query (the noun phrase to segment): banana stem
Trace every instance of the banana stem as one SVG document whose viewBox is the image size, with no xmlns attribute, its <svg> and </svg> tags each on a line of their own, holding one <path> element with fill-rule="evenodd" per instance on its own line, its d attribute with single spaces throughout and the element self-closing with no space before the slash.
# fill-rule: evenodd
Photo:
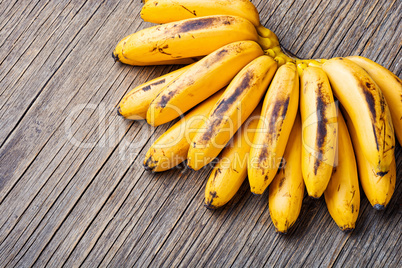
<svg viewBox="0 0 402 268">
<path fill-rule="evenodd" d="M 265 50 L 273 48 L 279 45 L 279 42 L 276 37 L 277 36 L 269 38 L 258 36 L 258 42 L 263 49 Z"/>
<path fill-rule="evenodd" d="M 256 27 L 256 29 L 258 33 L 261 37 L 268 38 L 273 39 L 271 38 L 275 38 L 277 39 L 276 35 L 269 29 L 260 24 L 260 25 Z"/>
<path fill-rule="evenodd" d="M 305 69 L 308 67 L 317 67 L 321 68 L 322 64 L 327 60 L 325 59 L 311 59 L 307 60 L 296 60 L 296 65 L 300 76 L 304 70 Z"/>
<path fill-rule="evenodd" d="M 301 59 L 296 56 L 286 49 L 278 44 L 277 46 L 272 48 L 268 49 L 265 50 L 265 54 L 273 58 L 278 63 L 278 67 L 289 62 L 296 64 L 299 74 L 300 76 L 303 71 L 306 68 L 310 66 L 319 67 L 327 60 L 325 59 Z"/>
<path fill-rule="evenodd" d="M 263 49 L 265 50 L 274 48 L 278 46 L 279 46 L 279 40 L 274 32 L 273 32 L 267 28 L 266 28 L 260 24 L 260 26 L 256 27 L 256 29 L 258 33 L 258 42 Z"/>
<path fill-rule="evenodd" d="M 275 47 L 274 48 L 265 50 L 265 54 L 273 58 L 278 64 L 280 66 L 287 63 L 288 62 L 296 63 L 297 58 L 294 58 L 290 57 L 282 51 L 282 49 L 280 45 L 279 45 Z"/>
</svg>

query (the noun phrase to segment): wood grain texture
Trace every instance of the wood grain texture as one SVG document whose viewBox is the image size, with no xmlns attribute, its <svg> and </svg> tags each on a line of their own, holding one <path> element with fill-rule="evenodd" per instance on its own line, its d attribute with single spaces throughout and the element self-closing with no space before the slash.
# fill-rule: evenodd
<svg viewBox="0 0 402 268">
<path fill-rule="evenodd" d="M 313 200 L 305 197 L 300 218 L 287 236 L 276 234 L 269 215 L 267 193 L 262 196 L 253 196 L 246 181 L 233 200 L 220 210 L 210 211 L 203 207 L 204 187 L 211 168 L 207 167 L 198 172 L 189 171 L 182 166 L 160 174 L 143 171 L 142 160 L 148 148 L 172 123 L 154 129 L 143 122 L 131 122 L 118 117 L 115 110 L 121 98 L 133 87 L 177 68 L 177 66 L 135 67 L 114 63 L 110 55 L 117 42 L 126 35 L 152 25 L 141 21 L 139 14 L 141 6 L 137 1 L 117 0 L 99 1 L 16 1 L 0 1 L 0 216 L 0 267 L 59 266 L 74 267 L 182 266 L 247 267 L 275 266 L 402 267 L 401 249 L 402 149 L 398 144 L 396 151 L 397 167 L 397 186 L 389 207 L 383 212 L 374 212 L 363 193 L 356 230 L 347 234 L 340 232 L 328 213 L 323 199 Z M 373 59 L 402 77 L 402 6 L 399 0 L 375 1 L 298 1 L 255 1 L 263 24 L 274 31 L 284 46 L 301 58 L 326 58 L 336 56 L 361 55 Z"/>
</svg>

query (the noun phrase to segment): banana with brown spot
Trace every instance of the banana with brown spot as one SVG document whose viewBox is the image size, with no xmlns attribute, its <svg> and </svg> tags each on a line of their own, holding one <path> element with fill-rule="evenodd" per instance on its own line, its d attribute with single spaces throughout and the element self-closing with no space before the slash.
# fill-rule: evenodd
<svg viewBox="0 0 402 268">
<path fill-rule="evenodd" d="M 334 58 L 325 62 L 322 66 L 323 70 L 327 73 L 336 97 L 344 107 L 349 115 L 358 135 L 360 144 L 366 158 L 375 169 L 376 173 L 387 172 L 394 157 L 395 139 L 394 131 L 390 111 L 382 91 L 366 71 L 351 60 L 344 58 Z"/>
<path fill-rule="evenodd" d="M 123 54 L 123 49 L 130 38 L 130 36 L 126 36 L 128 37 L 123 38 L 117 45 L 112 53 L 112 56 L 114 60 L 125 64 L 137 66 L 161 65 L 182 65 L 191 64 L 199 60 L 201 57 L 186 58 L 182 58 L 163 60 L 157 60 L 142 62 L 139 61 L 134 59 L 130 59 L 126 58 Z"/>
<path fill-rule="evenodd" d="M 372 166 L 370 162 L 366 159 L 360 144 L 358 140 L 358 135 L 350 118 L 346 112 L 344 112 L 344 117 L 347 124 L 352 141 L 356 157 L 358 167 L 358 171 L 361 185 L 366 196 L 372 206 L 377 210 L 383 210 L 387 206 L 390 201 L 395 189 L 396 179 L 396 162 L 394 156 L 388 171 L 379 173 L 375 171 L 375 167 Z"/>
<path fill-rule="evenodd" d="M 261 105 L 259 105 L 253 112 L 234 136 L 232 140 L 229 144 L 223 151 L 218 162 L 212 171 L 207 183 L 205 190 L 205 206 L 209 209 L 215 209 L 221 207 L 231 200 L 238 190 L 239 190 L 247 175 L 247 164 L 249 152 L 258 123 L 261 111 Z"/>
<path fill-rule="evenodd" d="M 224 91 L 224 89 L 222 89 L 196 107 L 171 127 L 154 142 L 147 152 L 144 161 L 144 169 L 155 172 L 159 172 L 168 170 L 176 166 L 186 160 L 190 143 L 196 131 L 205 119 L 205 115 L 209 113 Z"/>
<path fill-rule="evenodd" d="M 261 115 L 262 119 L 259 123 L 258 130 L 254 138 L 253 145 L 250 151 L 250 155 L 248 165 L 248 177 L 252 194 L 262 194 L 274 178 L 280 165 L 298 109 L 299 97 L 299 79 L 295 64 L 288 63 L 278 68 L 276 73 L 265 97 Z"/>
<path fill-rule="evenodd" d="M 327 186 L 331 176 L 335 160 L 335 155 L 338 137 L 337 110 L 328 78 L 325 72 L 321 68 L 315 67 L 307 67 L 302 71 L 301 80 L 300 107 L 302 122 L 302 172 L 308 195 L 315 198 L 319 198 L 324 192 Z"/>
<path fill-rule="evenodd" d="M 287 233 L 296 221 L 300 213 L 304 194 L 304 182 L 301 173 L 301 149 L 302 145 L 301 138 L 301 121 L 299 113 L 295 120 L 285 151 L 283 159 L 284 159 L 283 165 L 269 186 L 269 208 L 270 216 L 273 222 L 277 232 L 283 233 Z"/>
<path fill-rule="evenodd" d="M 127 119 L 138 120 L 146 119 L 147 111 L 152 101 L 165 86 L 189 69 L 191 65 L 190 65 L 169 73 L 160 77 L 154 79 L 136 87 L 126 94 L 120 102 L 118 109 L 118 114 L 122 116 Z"/>
<path fill-rule="evenodd" d="M 250 115 L 262 98 L 277 68 L 277 63 L 270 57 L 264 55 L 252 61 L 237 74 L 208 116 L 208 120 L 200 127 L 199 131 L 192 140 L 188 154 L 188 166 L 194 170 L 198 170 L 209 163 L 218 155 L 241 125 Z"/>
<path fill-rule="evenodd" d="M 155 23 L 165 23 L 198 17 L 202 17 L 214 15 L 232 15 L 242 17 L 251 22 L 256 28 L 256 29 L 261 36 L 271 38 L 276 37 L 273 32 L 261 25 L 258 11 L 254 5 L 248 0 L 181 0 L 146 0 L 141 11 L 141 16 L 144 21 Z"/>
<path fill-rule="evenodd" d="M 328 210 L 334 221 L 342 231 L 348 231 L 353 230 L 360 210 L 360 195 L 358 177 L 355 156 L 349 132 L 341 113 L 339 111 L 338 116 L 338 122 L 339 138 L 337 156 L 338 161 L 324 195 Z"/>
<path fill-rule="evenodd" d="M 184 73 L 169 83 L 157 96 L 152 102 L 147 112 L 147 122 L 152 125 L 157 126 L 173 120 L 210 96 L 228 84 L 239 71 L 250 62 L 264 53 L 259 45 L 253 41 L 241 41 L 229 44 L 215 51 L 202 59 L 191 67 Z"/>
<path fill-rule="evenodd" d="M 367 58 L 359 56 L 351 56 L 346 58 L 354 62 L 364 69 L 371 77 L 380 88 L 386 100 L 389 107 L 396 136 L 400 144 L 402 144 L 402 80 L 390 71 L 384 67 L 377 63 Z"/>
<path fill-rule="evenodd" d="M 146 65 L 166 63 L 173 61 L 178 62 L 189 60 L 185 58 L 191 58 L 208 55 L 223 46 L 234 42 L 247 40 L 257 42 L 262 48 L 267 49 L 274 45 L 269 39 L 260 37 L 256 31 L 254 26 L 248 20 L 236 16 L 216 15 L 214 16 L 202 17 L 173 22 L 148 28 L 141 30 L 122 39 L 115 48 L 113 55 L 114 59 L 125 63 L 135 65 Z"/>
</svg>

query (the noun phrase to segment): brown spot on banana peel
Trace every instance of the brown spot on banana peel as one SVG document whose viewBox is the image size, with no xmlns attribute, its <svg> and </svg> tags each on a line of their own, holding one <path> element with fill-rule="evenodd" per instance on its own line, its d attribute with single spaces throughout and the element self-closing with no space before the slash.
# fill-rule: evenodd
<svg viewBox="0 0 402 268">
<path fill-rule="evenodd" d="M 367 83 L 365 84 L 367 85 L 360 84 L 360 86 L 362 90 L 365 97 L 366 102 L 370 111 L 372 119 L 375 121 L 377 115 L 376 114 L 375 100 L 373 94 L 370 89 L 370 86 L 366 86 L 371 84 Z"/>
<path fill-rule="evenodd" d="M 162 95 L 160 102 L 159 101 L 158 105 L 160 108 L 165 108 L 168 103 L 171 99 L 176 94 L 177 90 L 173 91 L 170 91 L 166 94 Z M 162 92 L 163 94 L 163 91 Z"/>
<path fill-rule="evenodd" d="M 180 34 L 181 33 L 196 31 L 201 29 L 205 29 L 219 23 L 228 24 L 232 20 L 234 20 L 234 18 L 229 16 L 220 16 L 218 17 L 212 17 L 202 18 L 195 20 L 184 21 L 179 24 L 175 24 L 179 26 L 180 27 L 175 27 L 175 31 Z"/>
<path fill-rule="evenodd" d="M 274 106 L 272 115 L 270 119 L 269 126 L 269 134 L 278 134 L 277 129 L 275 128 L 278 118 L 279 118 L 283 119 L 280 121 L 282 122 L 280 128 L 282 128 L 283 122 L 284 118 L 285 119 L 288 109 L 290 98 L 291 97 L 287 97 L 286 100 L 282 101 L 277 101 Z"/>
<path fill-rule="evenodd" d="M 255 75 L 253 71 L 249 70 L 244 76 L 242 81 L 238 87 L 234 91 L 227 99 L 222 99 L 220 102 L 211 114 L 210 118 L 217 118 L 209 125 L 207 130 L 202 134 L 201 139 L 202 141 L 207 142 L 209 141 L 214 133 L 216 133 L 218 127 L 221 122 L 223 117 L 234 103 L 236 102 L 243 92 L 245 90 L 250 87 L 252 82 Z"/>
<path fill-rule="evenodd" d="M 221 173 L 221 169 L 219 168 L 217 168 L 217 170 L 215 172 L 213 180 L 214 182 L 215 180 L 218 175 L 218 173 Z"/>
<path fill-rule="evenodd" d="M 328 129 L 327 131 L 328 123 L 328 118 L 326 118 L 325 113 L 328 103 L 329 105 L 329 100 L 326 100 L 324 95 L 322 93 L 322 84 L 321 82 L 318 86 L 316 103 L 317 107 L 317 118 L 318 116 L 317 125 L 317 134 L 316 147 L 319 153 L 316 158 L 315 156 L 314 171 L 315 175 L 317 175 L 318 169 L 322 162 L 323 163 L 324 148 L 323 147 L 327 139 Z"/>
<path fill-rule="evenodd" d="M 212 191 L 209 193 L 211 198 L 208 201 L 207 199 L 204 205 L 207 209 L 211 210 L 215 210 L 217 207 L 213 205 L 212 204 L 214 200 L 217 196 L 217 195 L 216 191 Z"/>
<path fill-rule="evenodd" d="M 279 189 L 281 189 L 286 178 L 285 177 L 281 178 L 281 179 L 279 183 Z"/>
<path fill-rule="evenodd" d="M 162 84 L 166 82 L 166 79 L 162 79 L 158 81 L 156 81 L 153 83 L 146 86 L 141 89 L 142 90 L 145 92 L 150 90 L 153 86 L 156 86 Z"/>
<path fill-rule="evenodd" d="M 272 110 L 272 116 L 267 120 L 269 120 L 268 125 L 268 135 L 267 140 L 278 139 L 280 135 L 280 129 L 281 131 L 283 125 L 283 121 L 285 118 L 287 113 L 290 100 L 290 97 L 287 97 L 285 100 L 281 101 L 276 101 Z M 258 158 L 260 163 L 264 162 L 268 157 L 268 151 L 267 146 L 264 146 L 260 151 Z M 277 122 L 279 118 L 281 123 L 279 127 L 279 132 L 276 127 Z M 272 136 L 276 136 L 273 139 Z"/>
<path fill-rule="evenodd" d="M 259 161 L 259 164 L 266 160 L 268 157 L 268 150 L 267 145 L 262 145 L 265 147 L 261 148 L 261 151 L 260 149 L 258 157 Z"/>
<path fill-rule="evenodd" d="M 359 85 L 364 95 L 367 104 L 370 111 L 370 116 L 373 122 L 377 122 L 376 121 L 376 118 L 380 115 L 377 115 L 375 99 L 374 95 L 372 95 L 376 93 L 376 86 L 369 81 L 361 81 L 360 85 Z M 387 124 L 383 118 L 385 110 L 386 103 L 384 97 L 385 96 L 380 95 L 380 103 L 381 111 L 380 120 L 382 120 L 383 124 Z M 373 123 L 372 127 L 373 129 L 374 136 L 375 138 L 377 151 L 379 151 L 380 147 L 377 135 L 377 130 L 375 124 Z M 387 128 L 384 128 L 384 132 L 385 130 Z M 384 145 L 385 147 L 385 143 L 384 141 Z"/>
<path fill-rule="evenodd" d="M 332 176 L 335 172 L 336 174 L 337 168 L 337 167 L 333 167 L 332 172 Z"/>
<path fill-rule="evenodd" d="M 374 135 L 374 139 L 375 137 L 377 152 L 379 149 L 379 143 L 377 137 L 376 128 L 374 124 L 373 123 L 372 127 Z"/>
<path fill-rule="evenodd" d="M 194 10 L 192 11 L 184 6 L 185 5 L 180 5 L 181 7 L 190 13 L 195 16 L 197 16 L 196 11 Z"/>
<path fill-rule="evenodd" d="M 162 96 L 161 95 L 160 100 L 156 105 L 156 106 L 161 108 L 165 108 L 169 101 L 176 95 L 179 90 L 179 87 L 176 87 L 176 90 L 172 90 L 167 93 L 163 91 L 161 92 Z M 214 63 L 219 62 L 223 57 L 229 53 L 229 49 L 223 49 L 216 54 L 214 59 L 210 59 L 209 64 L 210 66 Z M 183 85 L 180 86 L 180 88 L 185 87 L 187 87 L 195 83 L 195 82 L 192 78 L 188 78 Z M 170 85 L 172 85 L 178 80 L 173 80 Z M 156 97 L 159 98 L 159 95 Z"/>
<path fill-rule="evenodd" d="M 284 176 L 285 174 L 285 173 L 287 162 L 285 158 L 283 157 L 282 157 L 278 170 L 280 170 L 283 174 Z"/>
<path fill-rule="evenodd" d="M 376 175 L 381 177 L 379 180 L 383 179 L 381 178 L 383 177 L 389 173 L 389 171 L 384 171 L 386 172 L 377 172 Z"/>
<path fill-rule="evenodd" d="M 150 157 L 144 162 L 143 166 L 145 170 L 149 171 L 153 171 L 155 169 L 158 162 L 158 161 L 152 159 L 152 157 Z"/>
</svg>

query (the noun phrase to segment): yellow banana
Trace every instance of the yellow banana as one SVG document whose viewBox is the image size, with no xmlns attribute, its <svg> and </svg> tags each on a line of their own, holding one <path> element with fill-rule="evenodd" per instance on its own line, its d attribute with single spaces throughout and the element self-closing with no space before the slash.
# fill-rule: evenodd
<svg viewBox="0 0 402 268">
<path fill-rule="evenodd" d="M 229 202 L 239 189 L 247 176 L 247 161 L 251 144 L 257 127 L 261 109 L 260 104 L 250 116 L 234 136 L 233 139 L 229 146 L 224 149 L 220 157 L 220 159 L 212 171 L 207 183 L 205 190 L 205 206 L 209 209 L 215 209 L 224 205 Z"/>
<path fill-rule="evenodd" d="M 354 62 L 345 58 L 334 58 L 325 62 L 322 67 L 328 76 L 336 96 L 351 118 L 353 124 L 358 134 L 360 144 L 366 158 L 375 168 L 376 172 L 387 172 L 394 156 L 395 139 L 394 130 L 392 123 L 390 112 L 386 101 L 380 89 L 367 72 Z"/>
<path fill-rule="evenodd" d="M 196 107 L 179 121 L 170 128 L 153 143 L 146 154 L 144 164 L 145 169 L 150 171 L 159 172 L 168 170 L 176 166 L 187 159 L 187 155 L 190 144 L 190 142 L 199 126 L 206 119 L 204 115 L 208 114 L 223 93 L 224 89 L 222 89 Z"/>
<path fill-rule="evenodd" d="M 337 109 L 334 100 L 330 84 L 326 74 L 321 68 L 315 67 L 308 67 L 303 70 L 301 77 L 300 107 L 302 122 L 302 173 L 309 197 L 319 198 L 324 192 L 327 186 L 331 176 L 334 164 L 338 133 L 337 118 Z"/>
<path fill-rule="evenodd" d="M 338 163 L 334 170 L 333 174 L 327 187 L 324 194 L 328 210 L 330 214 L 338 226 L 343 231 L 353 230 L 360 210 L 360 195 L 357 170 L 355 156 L 352 143 L 348 131 L 347 127 L 340 111 L 338 114 L 338 121 L 339 139 L 337 152 L 338 154 Z"/>
<path fill-rule="evenodd" d="M 229 44 L 219 49 L 197 62 L 184 73 L 165 87 L 152 102 L 147 112 L 147 122 L 152 125 L 156 126 L 173 120 L 228 84 L 235 75 L 246 65 L 254 59 L 264 54 L 262 50 L 255 41 L 242 41 Z"/>
<path fill-rule="evenodd" d="M 116 63 L 116 61 L 118 61 L 122 63 L 137 66 L 159 65 L 171 65 L 173 64 L 184 65 L 193 63 L 199 60 L 202 57 L 182 58 L 173 59 L 165 60 L 155 60 L 151 61 L 141 62 L 135 59 L 129 59 L 125 57 L 122 53 L 124 47 L 127 42 L 128 39 L 129 41 L 130 36 L 127 36 L 120 41 L 112 53 L 112 56 Z"/>
<path fill-rule="evenodd" d="M 261 38 L 257 33 L 254 27 L 248 20 L 235 16 L 216 15 L 191 19 L 168 23 L 141 30 L 122 39 L 118 44 L 113 53 L 114 59 L 124 63 L 138 65 L 160 64 L 162 62 L 204 56 L 209 54 L 225 45 L 238 41 L 248 40 L 258 42 L 262 48 L 267 49 L 274 44 L 267 38 Z"/>
<path fill-rule="evenodd" d="M 136 87 L 123 97 L 119 105 L 118 110 L 118 114 L 122 116 L 127 119 L 138 120 L 146 119 L 147 110 L 152 101 L 163 88 L 172 81 L 189 69 L 191 65 L 190 65 L 169 73 L 160 77 L 154 79 Z"/>
<path fill-rule="evenodd" d="M 299 101 L 299 80 L 296 67 L 293 63 L 288 63 L 279 67 L 265 97 L 261 115 L 262 119 L 259 123 L 258 130 L 254 138 L 253 145 L 250 151 L 250 155 L 248 163 L 248 177 L 252 194 L 262 194 L 271 182 L 276 174 L 281 162 L 296 115 Z"/>
<path fill-rule="evenodd" d="M 346 58 L 354 62 L 364 69 L 371 77 L 380 88 L 388 104 L 392 119 L 393 125 L 395 130 L 396 136 L 400 144 L 402 144 L 402 80 L 390 71 L 379 64 L 367 58 L 359 56 L 352 56 Z"/>
<path fill-rule="evenodd" d="M 301 120 L 298 114 L 289 137 L 289 142 L 287 143 L 284 155 L 284 166 L 279 171 L 269 186 L 269 210 L 271 218 L 277 231 L 281 233 L 286 233 L 293 226 L 299 215 L 301 210 L 304 193 L 304 184 L 301 172 L 301 149 L 302 145 L 301 136 Z"/>
<path fill-rule="evenodd" d="M 208 16 L 213 15 L 232 15 L 242 17 L 250 21 L 256 28 L 259 34 L 264 37 L 270 37 L 274 36 L 273 32 L 261 25 L 258 11 L 252 3 L 248 0 L 218 0 L 220 1 L 212 0 L 146 0 L 141 11 L 141 16 L 144 21 L 155 23 L 165 23 L 187 19 L 191 18 Z"/>
<path fill-rule="evenodd" d="M 197 171 L 215 158 L 242 124 L 249 116 L 256 107 L 266 90 L 277 68 L 277 64 L 270 56 L 261 56 L 254 60 L 245 67 L 237 74 L 209 114 L 206 122 L 200 126 L 200 128 L 192 140 L 188 154 L 188 166 Z"/>
<path fill-rule="evenodd" d="M 396 179 L 396 166 L 395 157 L 393 157 L 391 164 L 388 171 L 380 173 L 376 172 L 376 169 L 366 159 L 360 144 L 358 140 L 358 135 L 350 118 L 348 114 L 344 112 L 345 121 L 346 121 L 353 144 L 355 151 L 357 162 L 360 181 L 364 192 L 371 205 L 377 210 L 383 210 L 388 204 L 393 194 L 395 189 Z"/>
</svg>

